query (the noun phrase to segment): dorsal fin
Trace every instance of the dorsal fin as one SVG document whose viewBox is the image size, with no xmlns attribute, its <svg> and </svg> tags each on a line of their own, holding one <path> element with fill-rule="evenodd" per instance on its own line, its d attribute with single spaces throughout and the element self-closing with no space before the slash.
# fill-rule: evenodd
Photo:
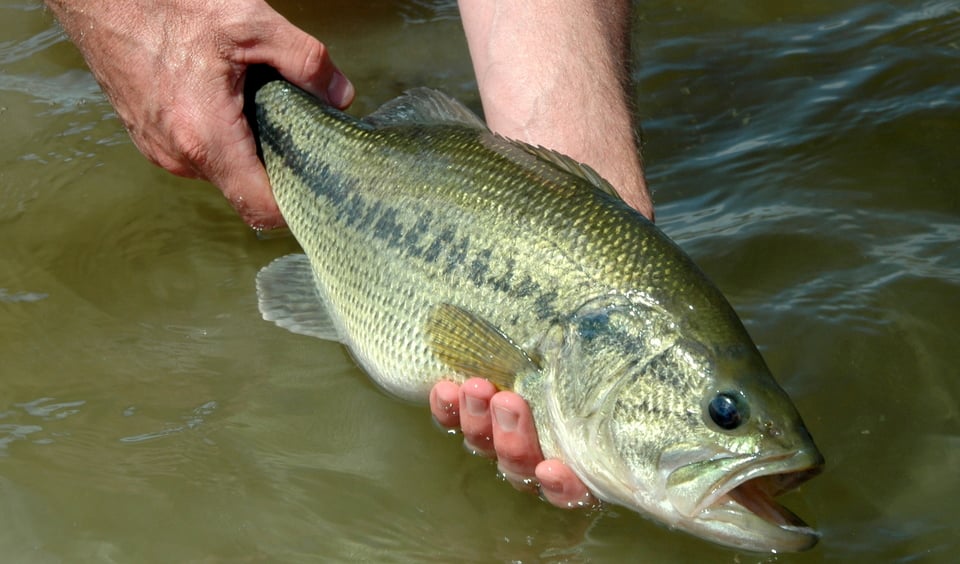
<svg viewBox="0 0 960 564">
<path fill-rule="evenodd" d="M 575 175 L 586 180 L 602 191 L 618 199 L 623 200 L 613 186 L 588 165 L 577 161 L 572 158 L 553 150 L 540 146 L 535 146 L 519 142 L 513 141 L 527 152 L 540 159 L 548 162 L 565 172 Z"/>
<path fill-rule="evenodd" d="M 407 91 L 398 97 L 386 102 L 382 106 L 361 120 L 376 127 L 383 127 L 404 124 L 456 124 L 486 130 L 486 125 L 479 117 L 460 102 L 439 91 L 423 87 L 419 87 Z"/>
<path fill-rule="evenodd" d="M 457 100 L 439 91 L 424 87 L 418 87 L 405 92 L 400 96 L 388 101 L 375 111 L 361 120 L 375 127 L 416 124 L 453 124 L 488 131 L 486 124 L 473 112 Z M 538 159 L 548 162 L 560 170 L 586 180 L 592 185 L 611 196 L 622 199 L 613 186 L 589 166 L 553 150 L 492 134 L 495 137 L 522 150 Z"/>
</svg>

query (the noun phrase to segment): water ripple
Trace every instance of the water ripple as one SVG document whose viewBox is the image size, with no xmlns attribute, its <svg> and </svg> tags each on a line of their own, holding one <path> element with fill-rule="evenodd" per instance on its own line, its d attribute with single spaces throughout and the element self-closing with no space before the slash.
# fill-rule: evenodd
<svg viewBox="0 0 960 564">
<path fill-rule="evenodd" d="M 189 413 L 181 416 L 181 423 L 175 424 L 167 424 L 163 429 L 120 438 L 119 441 L 123 443 L 140 443 L 168 437 L 187 431 L 199 428 L 204 422 L 206 418 L 213 414 L 218 407 L 218 402 L 211 400 L 195 408 Z M 133 416 L 136 412 L 136 407 L 128 407 L 125 411 L 125 416 Z"/>
<path fill-rule="evenodd" d="M 406 25 L 424 24 L 430 22 L 445 21 L 459 21 L 459 10 L 455 1 L 449 0 L 407 0 L 398 4 L 398 9 L 401 17 Z"/>
<path fill-rule="evenodd" d="M 34 444 L 50 444 L 54 442 L 53 436 L 62 436 L 68 434 L 64 432 L 57 433 L 53 432 L 44 434 L 45 426 L 37 424 L 37 420 L 46 422 L 63 420 L 79 413 L 81 407 L 87 403 L 83 400 L 65 401 L 58 401 L 54 398 L 46 397 L 41 397 L 34 400 L 12 404 L 12 409 L 0 412 L 0 420 L 9 419 L 14 422 L 0 424 L 0 456 L 4 456 L 7 452 L 8 445 L 17 441 L 29 440 Z"/>
<path fill-rule="evenodd" d="M 37 116 L 76 115 L 94 112 L 94 114 L 109 119 L 113 115 L 106 105 L 106 99 L 96 82 L 88 71 L 80 70 L 67 70 L 56 76 L 16 75 L 0 73 L 0 91 L 12 92 L 28 96 L 34 103 L 47 107 Z M 88 131 L 92 126 L 88 126 L 78 132 Z"/>
<path fill-rule="evenodd" d="M 13 404 L 17 407 L 20 407 L 29 415 L 47 420 L 63 419 L 69 416 L 79 413 L 79 408 L 87 403 L 82 400 L 65 402 L 47 403 L 55 401 L 54 398 L 43 397 L 29 402 Z"/>
<path fill-rule="evenodd" d="M 30 58 L 54 45 L 67 40 L 64 34 L 57 26 L 51 26 L 26 39 L 19 39 L 0 41 L 0 65 L 10 65 Z"/>
<path fill-rule="evenodd" d="M 19 302 L 36 302 L 47 298 L 48 294 L 40 292 L 16 292 L 10 293 L 6 288 L 0 288 L 0 302 L 14 303 Z"/>
<path fill-rule="evenodd" d="M 956 3 L 929 3 L 907 11 L 873 4 L 849 10 L 831 22 L 815 21 L 790 23 L 772 22 L 737 30 L 726 29 L 655 43 L 644 55 L 636 76 L 643 101 L 669 101 L 668 113 L 647 118 L 643 125 L 649 135 L 674 131 L 680 126 L 686 131 L 676 159 L 670 159 L 669 166 L 679 170 L 738 172 L 751 164 L 780 160 L 785 152 L 803 148 L 814 143 L 830 143 L 864 126 L 875 128 L 922 112 L 960 110 L 960 85 L 944 77 L 960 75 L 960 16 Z M 659 174 L 655 162 L 652 178 Z"/>
</svg>

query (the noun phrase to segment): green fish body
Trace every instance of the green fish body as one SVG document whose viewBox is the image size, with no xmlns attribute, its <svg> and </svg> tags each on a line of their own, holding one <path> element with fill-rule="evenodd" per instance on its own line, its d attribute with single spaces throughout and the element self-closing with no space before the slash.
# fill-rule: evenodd
<svg viewBox="0 0 960 564">
<path fill-rule="evenodd" d="M 532 408 L 544 455 L 566 461 L 597 496 L 714 542 L 755 551 L 805 550 L 817 542 L 817 533 L 772 499 L 811 477 L 823 463 L 793 404 L 773 379 L 741 322 L 719 291 L 669 237 L 617 197 L 614 190 L 592 170 L 556 153 L 498 137 L 465 107 L 440 93 L 422 88 L 406 93 L 361 121 L 328 107 L 287 83 L 274 81 L 260 89 L 256 97 L 258 136 L 276 201 L 305 254 L 280 258 L 258 274 L 258 293 L 264 317 L 292 331 L 343 343 L 379 386 L 402 398 L 425 402 L 434 383 L 480 375 L 521 394 Z"/>
</svg>

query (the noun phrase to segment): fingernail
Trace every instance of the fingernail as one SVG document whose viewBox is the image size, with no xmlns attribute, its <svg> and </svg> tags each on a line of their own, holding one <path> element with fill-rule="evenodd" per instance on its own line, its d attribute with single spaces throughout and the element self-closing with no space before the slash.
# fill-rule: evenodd
<svg viewBox="0 0 960 564">
<path fill-rule="evenodd" d="M 516 430 L 518 422 L 518 415 L 512 411 L 502 407 L 496 407 L 494 410 L 494 416 L 498 425 L 503 431 L 512 432 Z"/>
<path fill-rule="evenodd" d="M 345 107 L 352 101 L 355 94 L 355 89 L 351 82 L 339 71 L 335 71 L 332 76 L 327 88 L 327 96 L 330 103 L 339 107 Z"/>
<path fill-rule="evenodd" d="M 466 396 L 465 399 L 467 413 L 473 416 L 483 416 L 486 412 L 488 408 L 487 402 L 483 400 L 470 396 Z"/>
</svg>

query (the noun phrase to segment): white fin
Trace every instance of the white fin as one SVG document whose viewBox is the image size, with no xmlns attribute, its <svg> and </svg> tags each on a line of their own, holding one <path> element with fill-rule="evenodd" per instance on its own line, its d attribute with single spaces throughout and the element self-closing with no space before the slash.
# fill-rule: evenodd
<svg viewBox="0 0 960 564">
<path fill-rule="evenodd" d="M 292 332 L 327 340 L 343 342 L 323 300 L 318 292 L 314 275 L 308 257 L 304 254 L 292 254 L 276 259 L 257 273 L 256 282 L 259 308 L 264 319 Z"/>
<path fill-rule="evenodd" d="M 462 125 L 487 131 L 487 125 L 474 113 L 458 101 L 439 91 L 423 87 L 407 90 L 402 95 L 387 102 L 362 120 L 376 127 L 381 127 L 405 124 L 451 124 Z"/>
</svg>

